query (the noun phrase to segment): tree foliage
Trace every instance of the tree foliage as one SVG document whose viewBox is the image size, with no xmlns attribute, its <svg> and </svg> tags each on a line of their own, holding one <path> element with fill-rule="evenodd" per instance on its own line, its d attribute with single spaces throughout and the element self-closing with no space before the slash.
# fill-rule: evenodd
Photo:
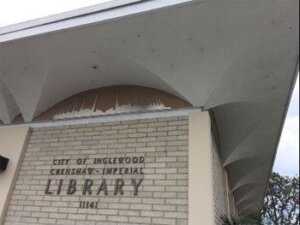
<svg viewBox="0 0 300 225">
<path fill-rule="evenodd" d="M 299 176 L 293 177 L 288 177 L 282 176 L 277 173 L 272 173 L 270 177 L 269 185 L 267 191 L 264 201 L 264 204 L 261 212 L 256 215 L 241 215 L 237 217 L 233 218 L 228 218 L 224 217 L 222 220 L 222 225 L 299 225 Z"/>
<path fill-rule="evenodd" d="M 269 184 L 266 196 L 264 200 L 264 205 L 262 210 L 262 214 L 263 224 L 268 225 L 299 225 L 299 176 L 295 177 L 288 177 L 282 176 L 277 173 L 272 173 L 271 175 Z"/>
</svg>

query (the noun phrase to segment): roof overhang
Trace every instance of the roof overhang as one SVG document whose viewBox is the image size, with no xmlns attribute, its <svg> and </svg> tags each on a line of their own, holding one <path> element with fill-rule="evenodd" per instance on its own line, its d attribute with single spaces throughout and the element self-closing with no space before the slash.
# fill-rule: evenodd
<svg viewBox="0 0 300 225">
<path fill-rule="evenodd" d="M 27 122 L 56 103 L 79 92 L 104 86 L 119 85 L 135 85 L 151 87 L 166 91 L 187 100 L 195 106 L 203 106 L 214 115 L 219 134 L 221 155 L 229 174 L 231 187 L 239 210 L 247 210 L 259 206 L 262 202 L 267 182 L 274 160 L 276 149 L 296 75 L 299 53 L 299 4 L 298 0 L 283 1 L 279 0 L 250 1 L 228 0 L 224 1 L 202 0 L 165 0 L 131 1 L 117 1 L 0 29 L 0 119 L 8 125 L 19 112 Z"/>
</svg>

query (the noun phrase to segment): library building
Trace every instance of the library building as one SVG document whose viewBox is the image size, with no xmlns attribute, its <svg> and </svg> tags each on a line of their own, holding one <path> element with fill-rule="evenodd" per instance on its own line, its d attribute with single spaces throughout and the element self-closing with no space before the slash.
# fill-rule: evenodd
<svg viewBox="0 0 300 225">
<path fill-rule="evenodd" d="M 299 55 L 299 0 L 266 0 L 262 1 L 164 0 L 116 0 L 18 24 L 0 28 L 0 225 L 222 225 L 222 219 L 259 211 L 262 206 L 289 102 L 297 75 Z"/>
</svg>

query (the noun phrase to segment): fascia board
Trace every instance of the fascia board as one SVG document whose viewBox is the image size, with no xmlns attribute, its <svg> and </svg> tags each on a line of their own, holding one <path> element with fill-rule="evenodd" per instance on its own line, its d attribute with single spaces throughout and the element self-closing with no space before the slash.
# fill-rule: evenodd
<svg viewBox="0 0 300 225">
<path fill-rule="evenodd" d="M 58 31 L 80 27 L 86 25 L 108 21 L 128 16 L 147 12 L 163 8 L 175 6 L 194 1 L 192 0 L 120 0 L 109 2 L 68 12 L 26 22 L 1 28 L 0 29 L 0 43 L 8 42 L 19 39 L 48 33 Z"/>
</svg>

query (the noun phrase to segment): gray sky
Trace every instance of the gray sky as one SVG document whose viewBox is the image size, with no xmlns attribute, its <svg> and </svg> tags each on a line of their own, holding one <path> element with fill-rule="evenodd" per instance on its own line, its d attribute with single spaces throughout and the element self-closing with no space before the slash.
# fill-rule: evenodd
<svg viewBox="0 0 300 225">
<path fill-rule="evenodd" d="M 112 1 L 110 0 L 36 0 L 0 0 L 0 27 L 38 18 L 55 14 L 71 10 L 82 7 L 93 5 L 98 3 Z M 299 107 L 299 78 L 298 78 L 294 91 L 286 120 L 280 142 L 274 167 L 274 171 L 278 172 L 285 175 L 294 175 L 299 173 Z"/>
<path fill-rule="evenodd" d="M 288 112 L 281 138 L 279 145 L 274 167 L 273 170 L 282 174 L 287 175 L 292 175 L 299 174 L 299 74 L 293 93 Z"/>
</svg>

